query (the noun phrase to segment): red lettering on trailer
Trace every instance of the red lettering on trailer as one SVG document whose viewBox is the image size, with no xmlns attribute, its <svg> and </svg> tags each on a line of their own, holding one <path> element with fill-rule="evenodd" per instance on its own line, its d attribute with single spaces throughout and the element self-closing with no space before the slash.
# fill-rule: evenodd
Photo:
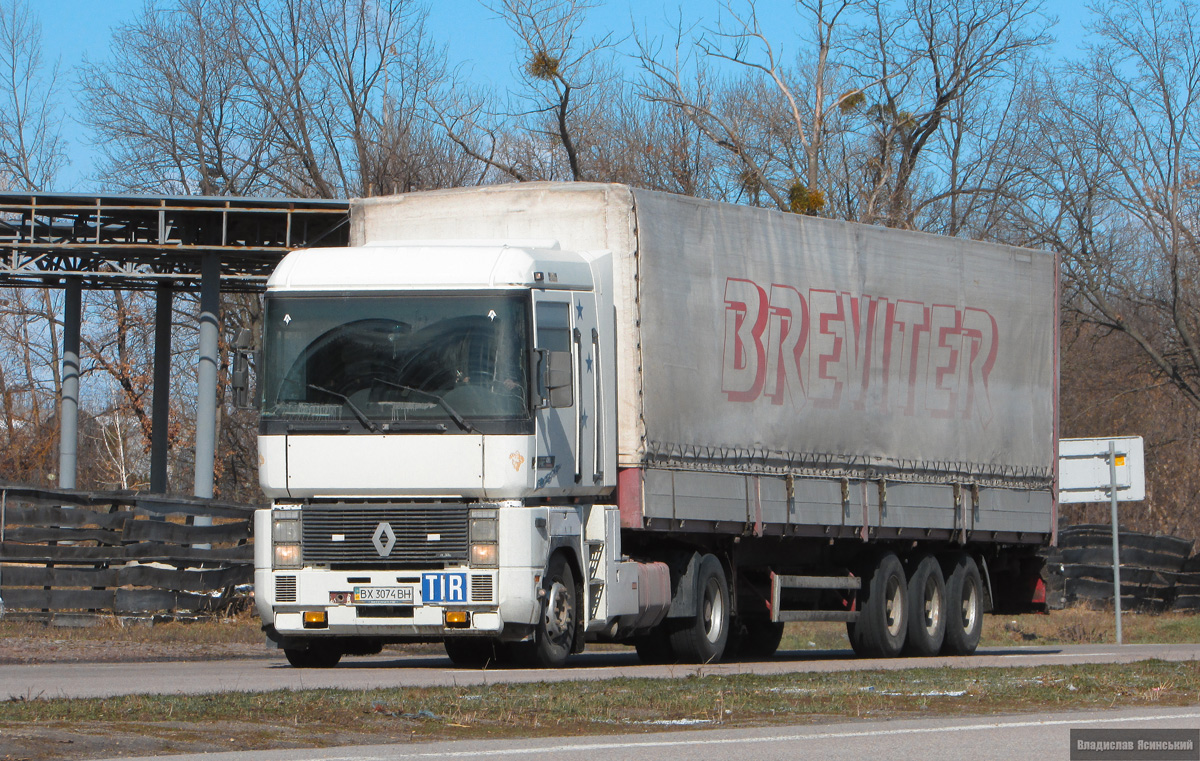
<svg viewBox="0 0 1200 761">
<path fill-rule="evenodd" d="M 974 419 L 986 426 L 993 418 L 988 387 L 998 352 L 999 326 L 987 310 L 813 288 L 805 293 L 791 285 L 773 283 L 767 288 L 744 278 L 727 278 L 725 292 L 725 332 L 721 388 L 730 402 L 754 402 L 764 397 L 779 406 L 787 399 L 797 411 L 810 404 L 817 409 L 844 409 L 940 419 Z"/>
</svg>

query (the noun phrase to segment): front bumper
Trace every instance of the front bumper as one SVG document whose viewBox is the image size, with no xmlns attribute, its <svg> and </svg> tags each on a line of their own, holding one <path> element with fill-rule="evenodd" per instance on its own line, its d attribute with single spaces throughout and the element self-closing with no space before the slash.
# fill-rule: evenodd
<svg viewBox="0 0 1200 761">
<path fill-rule="evenodd" d="M 507 624 L 527 624 L 531 622 L 529 615 L 506 619 L 502 616 L 499 595 L 499 572 L 495 569 L 450 568 L 436 571 L 401 571 L 255 570 L 256 599 L 263 622 L 272 626 L 284 638 L 337 637 L 374 637 L 392 640 L 441 638 L 450 635 L 499 636 Z M 422 576 L 435 573 L 465 576 L 464 593 L 447 602 L 424 602 Z M 354 603 L 354 588 L 410 588 L 412 600 L 373 604 Z M 324 613 L 324 622 L 305 622 L 305 613 Z M 507 605 L 514 612 L 530 606 Z"/>
</svg>

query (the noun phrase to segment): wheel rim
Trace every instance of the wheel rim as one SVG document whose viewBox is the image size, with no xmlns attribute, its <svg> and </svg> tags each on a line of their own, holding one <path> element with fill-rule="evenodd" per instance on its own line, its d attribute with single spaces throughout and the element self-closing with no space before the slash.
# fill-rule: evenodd
<svg viewBox="0 0 1200 761">
<path fill-rule="evenodd" d="M 941 623 L 942 601 L 942 594 L 934 578 L 928 577 L 924 586 L 923 601 L 923 623 L 927 633 L 934 636 L 937 632 Z"/>
<path fill-rule="evenodd" d="M 977 624 L 978 618 L 978 611 L 977 600 L 978 590 L 972 579 L 968 579 L 963 586 L 963 593 L 961 603 L 961 607 L 962 627 L 965 632 L 972 632 Z"/>
<path fill-rule="evenodd" d="M 723 633 L 725 614 L 725 601 L 718 580 L 713 576 L 706 584 L 702 607 L 702 612 L 704 631 L 707 641 L 714 644 L 719 641 Z"/>
<path fill-rule="evenodd" d="M 569 633 L 572 628 L 572 615 L 570 599 L 570 592 L 560 579 L 555 579 L 548 592 L 545 616 L 545 629 L 552 639 L 558 639 Z"/>
<path fill-rule="evenodd" d="M 896 576 L 891 576 L 887 579 L 885 598 L 885 618 L 887 631 L 893 637 L 899 636 L 904 624 L 903 607 L 904 603 L 900 580 Z"/>
</svg>

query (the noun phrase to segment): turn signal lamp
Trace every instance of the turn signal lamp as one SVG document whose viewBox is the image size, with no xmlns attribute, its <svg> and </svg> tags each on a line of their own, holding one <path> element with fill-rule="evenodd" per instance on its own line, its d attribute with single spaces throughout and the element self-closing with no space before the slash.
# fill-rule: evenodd
<svg viewBox="0 0 1200 761">
<path fill-rule="evenodd" d="M 325 628 L 327 625 L 327 617 L 325 611 L 304 611 L 303 616 L 304 628 Z"/>
<path fill-rule="evenodd" d="M 445 614 L 445 623 L 447 627 L 466 628 L 469 624 L 469 619 L 467 611 L 447 611 Z"/>
</svg>

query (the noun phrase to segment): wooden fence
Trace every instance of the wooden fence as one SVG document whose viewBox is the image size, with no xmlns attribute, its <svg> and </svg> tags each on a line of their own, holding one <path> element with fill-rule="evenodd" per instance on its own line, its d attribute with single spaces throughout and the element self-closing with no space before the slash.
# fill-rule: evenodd
<svg viewBox="0 0 1200 761">
<path fill-rule="evenodd" d="M 252 506 L 203 499 L 126 493 L 53 490 L 0 484 L 0 595 L 7 615 L 46 617 L 65 611 L 132 615 L 167 612 L 174 614 L 208 614 L 222 612 L 245 600 L 238 588 L 253 581 Z M 212 525 L 192 525 L 196 517 L 212 518 Z"/>
<path fill-rule="evenodd" d="M 1183 610 L 1191 611 L 1200 610 L 1200 556 L 1192 556 L 1193 542 L 1172 536 L 1154 535 L 1121 530 L 1119 536 L 1119 553 L 1121 569 L 1121 597 L 1123 609 L 1150 611 Z M 1111 605 L 1113 598 L 1112 550 L 1111 527 L 1107 525 L 1089 524 L 1064 527 L 1059 531 L 1059 547 L 1048 550 L 1045 574 L 1048 606 L 1058 608 L 1076 604 Z"/>
</svg>

